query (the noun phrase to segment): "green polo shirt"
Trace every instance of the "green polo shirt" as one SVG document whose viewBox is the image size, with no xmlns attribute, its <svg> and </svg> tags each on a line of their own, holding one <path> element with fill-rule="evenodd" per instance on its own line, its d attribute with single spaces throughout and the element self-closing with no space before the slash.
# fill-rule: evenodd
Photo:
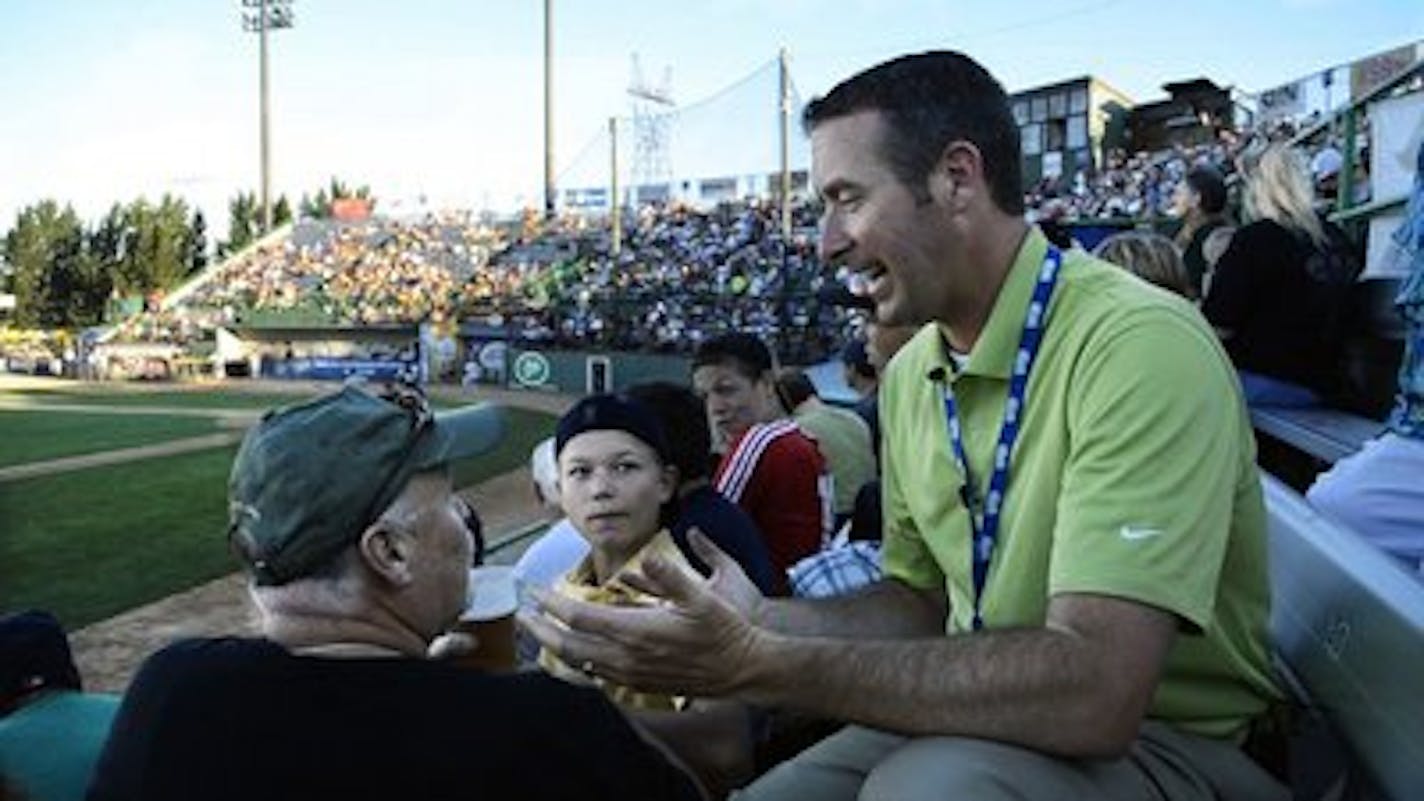
<svg viewBox="0 0 1424 801">
<path fill-rule="evenodd" d="M 1092 593 L 1134 600 L 1175 613 L 1183 623 L 1148 715 L 1198 735 L 1233 737 L 1278 694 L 1270 674 L 1266 638 L 1269 596 L 1266 567 L 1265 516 L 1250 425 L 1231 363 L 1198 311 L 1187 302 L 1083 253 L 1066 251 L 1043 342 L 1031 374 L 998 536 L 982 605 L 986 628 L 1041 626 L 1051 597 L 1060 593 Z M 983 331 L 962 370 L 954 369 L 937 325 L 926 326 L 895 356 L 879 389 L 883 442 L 884 572 L 918 588 L 945 587 L 950 600 L 949 633 L 970 631 L 973 605 L 970 522 L 958 492 L 964 480 L 950 447 L 943 398 L 946 383 L 954 392 L 978 497 L 984 497 L 1024 318 L 1048 244 L 1036 227 L 1026 237 Z"/>
</svg>

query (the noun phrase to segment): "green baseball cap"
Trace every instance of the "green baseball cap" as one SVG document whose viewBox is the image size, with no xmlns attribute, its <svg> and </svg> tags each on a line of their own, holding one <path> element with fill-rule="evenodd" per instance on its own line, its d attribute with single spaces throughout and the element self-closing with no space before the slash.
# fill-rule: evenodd
<svg viewBox="0 0 1424 801">
<path fill-rule="evenodd" d="M 310 573 L 354 541 L 388 508 L 415 474 L 448 467 L 452 461 L 485 453 L 497 446 L 504 434 L 503 408 L 485 404 L 432 414 L 423 395 L 407 387 L 388 397 L 378 397 L 352 385 L 338 392 L 301 404 L 270 411 L 247 433 L 235 460 L 229 482 L 229 542 L 258 585 L 280 585 Z"/>
</svg>

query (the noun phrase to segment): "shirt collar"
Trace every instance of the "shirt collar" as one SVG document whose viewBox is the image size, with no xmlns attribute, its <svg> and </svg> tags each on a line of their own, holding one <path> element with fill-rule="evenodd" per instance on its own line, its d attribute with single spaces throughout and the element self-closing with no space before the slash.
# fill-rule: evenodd
<svg viewBox="0 0 1424 801">
<path fill-rule="evenodd" d="M 994 303 L 994 307 L 970 354 L 968 363 L 962 371 L 955 369 L 948 353 L 948 345 L 942 334 L 938 334 L 940 347 L 934 349 L 927 375 L 932 381 L 945 377 L 956 378 L 960 373 L 1007 380 L 1011 377 L 1029 303 L 1034 291 L 1043 260 L 1047 253 L 1048 242 L 1036 226 L 1031 226 L 1020 247 Z"/>
</svg>

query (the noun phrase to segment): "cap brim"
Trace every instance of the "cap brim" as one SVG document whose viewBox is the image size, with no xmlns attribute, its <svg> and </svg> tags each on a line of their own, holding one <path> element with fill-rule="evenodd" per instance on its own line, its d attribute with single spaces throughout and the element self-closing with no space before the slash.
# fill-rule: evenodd
<svg viewBox="0 0 1424 801">
<path fill-rule="evenodd" d="M 431 449 L 421 461 L 428 466 L 434 466 L 481 455 L 494 450 L 502 443 L 506 432 L 505 411 L 502 406 L 486 403 L 436 413 L 435 417 L 436 435 Z"/>
</svg>

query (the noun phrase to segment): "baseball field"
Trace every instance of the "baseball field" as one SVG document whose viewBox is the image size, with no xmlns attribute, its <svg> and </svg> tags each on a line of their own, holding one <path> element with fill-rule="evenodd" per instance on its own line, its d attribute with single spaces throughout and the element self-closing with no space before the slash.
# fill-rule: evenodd
<svg viewBox="0 0 1424 801">
<path fill-rule="evenodd" d="M 122 661 L 140 656 L 156 629 L 172 632 L 223 630 L 223 619 L 241 619 L 240 583 L 225 540 L 227 476 L 242 433 L 266 409 L 295 402 L 333 388 L 329 385 L 260 383 L 191 387 L 81 384 L 0 375 L 0 611 L 42 607 L 55 613 L 72 634 L 81 668 L 94 672 L 101 684 L 121 683 L 128 665 L 109 665 L 101 650 Z M 555 415 L 568 401 L 560 397 L 450 389 L 431 393 L 435 406 L 447 408 L 489 400 L 509 405 L 507 436 L 498 451 L 455 466 L 457 484 L 479 509 L 493 540 L 538 519 L 542 512 L 533 506 L 526 464 L 532 446 L 552 431 Z M 123 630 L 145 641 L 125 646 Z"/>
</svg>

